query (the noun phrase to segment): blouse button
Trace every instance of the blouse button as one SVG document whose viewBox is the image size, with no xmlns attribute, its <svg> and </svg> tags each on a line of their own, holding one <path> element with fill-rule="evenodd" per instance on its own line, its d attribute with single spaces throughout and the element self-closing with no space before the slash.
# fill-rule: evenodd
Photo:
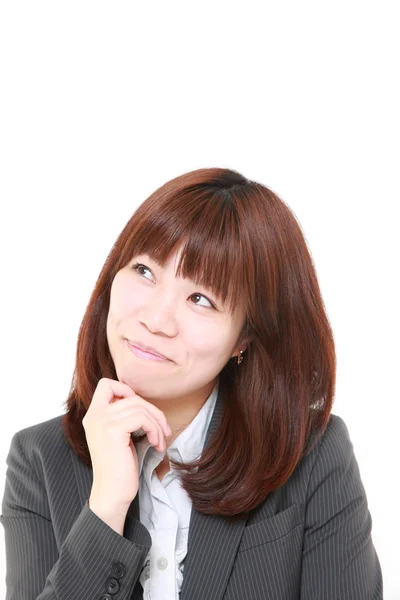
<svg viewBox="0 0 400 600">
<path fill-rule="evenodd" d="M 168 565 L 168 560 L 165 558 L 163 557 L 159 559 L 158 558 L 157 565 L 160 570 L 164 570 L 166 569 Z"/>
</svg>

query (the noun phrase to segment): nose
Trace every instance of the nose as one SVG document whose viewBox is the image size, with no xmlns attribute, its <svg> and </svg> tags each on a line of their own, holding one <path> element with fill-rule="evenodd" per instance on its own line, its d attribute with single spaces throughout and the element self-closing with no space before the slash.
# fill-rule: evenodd
<svg viewBox="0 0 400 600">
<path fill-rule="evenodd" d="M 175 336 L 177 331 L 177 324 L 175 312 L 173 305 L 173 298 L 169 301 L 165 294 L 161 295 L 154 294 L 154 296 L 151 301 L 146 303 L 139 313 L 138 316 L 140 322 L 147 327 L 147 329 L 153 333 L 160 333 L 170 337 Z"/>
</svg>

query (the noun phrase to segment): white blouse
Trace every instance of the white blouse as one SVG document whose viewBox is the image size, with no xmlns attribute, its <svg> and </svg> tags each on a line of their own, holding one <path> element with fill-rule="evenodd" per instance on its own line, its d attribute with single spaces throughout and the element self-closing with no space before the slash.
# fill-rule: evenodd
<svg viewBox="0 0 400 600">
<path fill-rule="evenodd" d="M 185 490 L 181 487 L 179 473 L 171 469 L 160 481 L 154 470 L 164 458 L 165 454 L 156 450 L 145 438 L 135 444 L 138 456 L 139 470 L 139 492 L 140 520 L 148 529 L 152 539 L 152 545 L 145 560 L 139 579 L 143 589 L 143 600 L 178 600 L 183 580 L 184 561 L 187 551 L 187 544 L 192 503 Z M 195 417 L 166 450 L 169 457 L 179 461 L 192 461 L 201 455 L 218 394 L 219 381 L 218 380 L 212 392 Z"/>
</svg>

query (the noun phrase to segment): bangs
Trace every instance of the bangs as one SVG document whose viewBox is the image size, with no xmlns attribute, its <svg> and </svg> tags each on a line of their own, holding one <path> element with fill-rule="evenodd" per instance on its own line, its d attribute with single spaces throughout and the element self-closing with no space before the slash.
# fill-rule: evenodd
<svg viewBox="0 0 400 600">
<path fill-rule="evenodd" d="M 136 230 L 130 245 L 131 250 L 135 255 L 145 253 L 162 267 L 170 256 L 182 246 L 182 251 L 175 275 L 193 280 L 196 284 L 211 290 L 217 301 L 233 314 L 243 302 L 249 268 L 246 264 L 243 248 L 243 235 L 240 231 L 238 210 L 233 197 L 229 190 L 191 190 L 185 189 L 173 197 L 169 197 L 167 202 L 157 199 L 158 210 L 138 211 L 137 215 L 138 219 Z"/>
</svg>

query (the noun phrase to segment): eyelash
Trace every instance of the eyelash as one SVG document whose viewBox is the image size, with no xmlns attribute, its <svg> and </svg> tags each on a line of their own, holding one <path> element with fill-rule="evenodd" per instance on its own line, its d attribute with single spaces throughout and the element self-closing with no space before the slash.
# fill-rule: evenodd
<svg viewBox="0 0 400 600">
<path fill-rule="evenodd" d="M 138 268 L 141 267 L 150 271 L 151 273 L 151 270 L 147 267 L 144 265 L 140 263 L 135 263 L 132 267 L 132 269 L 138 272 Z M 194 296 L 196 296 L 195 295 L 204 297 L 208 302 L 210 302 L 212 308 L 216 309 L 216 307 L 215 305 L 209 298 L 202 294 L 198 293 L 195 293 L 191 295 Z M 209 308 L 200 305 L 202 308 Z M 139 275 L 141 274 L 139 273 L 138 273 Z"/>
</svg>

